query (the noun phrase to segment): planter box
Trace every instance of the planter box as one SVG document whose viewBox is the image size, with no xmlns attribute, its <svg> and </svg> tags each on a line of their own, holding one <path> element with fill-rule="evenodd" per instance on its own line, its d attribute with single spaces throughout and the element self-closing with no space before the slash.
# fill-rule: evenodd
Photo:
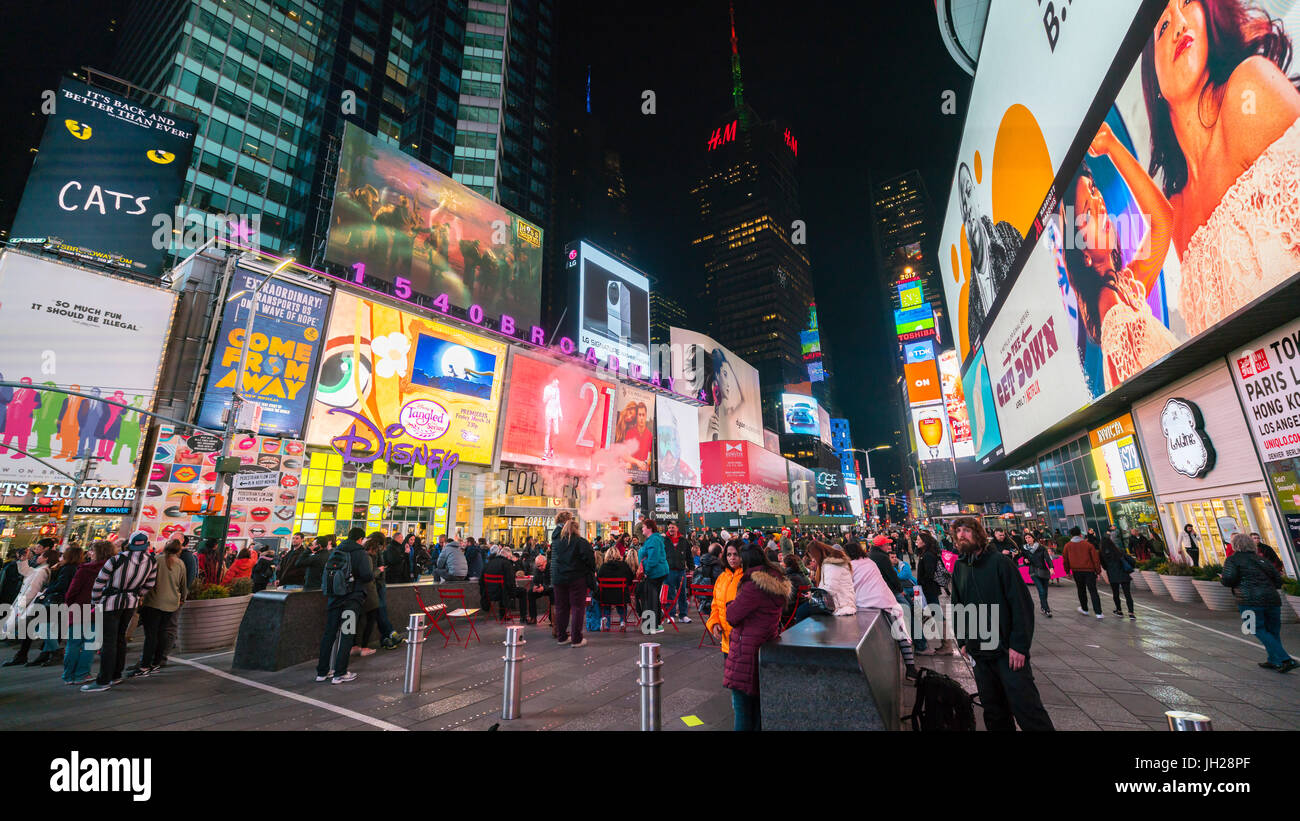
<svg viewBox="0 0 1300 821">
<path fill-rule="evenodd" d="M 1133 589 L 1138 590 L 1150 591 L 1149 586 L 1141 571 L 1134 570 L 1130 573 L 1131 581 Z"/>
<path fill-rule="evenodd" d="M 223 650 L 233 646 L 244 614 L 253 598 L 249 595 L 219 599 L 186 601 L 179 612 L 178 643 L 180 652 L 196 652 L 208 650 Z"/>
<path fill-rule="evenodd" d="M 1146 570 L 1139 572 L 1148 588 L 1153 594 L 1161 596 L 1167 596 L 1168 594 L 1158 573 L 1154 571 Z"/>
<path fill-rule="evenodd" d="M 1213 611 L 1237 611 L 1236 599 L 1231 588 L 1226 587 L 1219 581 L 1192 580 L 1194 585 L 1201 599 L 1207 608 Z"/>
<path fill-rule="evenodd" d="M 1282 616 L 1281 621 L 1285 623 L 1295 623 L 1300 622 L 1300 596 L 1295 596 L 1283 594 L 1284 602 L 1282 608 Z"/>
<path fill-rule="evenodd" d="M 1193 578 L 1189 576 L 1161 576 L 1159 578 L 1174 601 L 1181 603 L 1200 603 L 1201 599 L 1193 582 Z"/>
</svg>

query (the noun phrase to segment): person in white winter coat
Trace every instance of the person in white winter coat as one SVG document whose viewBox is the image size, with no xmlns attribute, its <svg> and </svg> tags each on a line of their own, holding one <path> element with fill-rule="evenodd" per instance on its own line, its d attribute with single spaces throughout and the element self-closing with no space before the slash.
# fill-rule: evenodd
<svg viewBox="0 0 1300 821">
<path fill-rule="evenodd" d="M 812 574 L 813 585 L 830 593 L 835 607 L 833 614 L 837 616 L 852 615 L 857 612 L 857 605 L 854 591 L 852 573 L 848 557 L 838 548 L 814 540 L 807 545 L 805 559 Z"/>
<path fill-rule="evenodd" d="M 30 566 L 26 559 L 18 560 L 17 570 L 23 578 L 22 585 L 9 613 L 0 629 L 0 638 L 17 638 L 19 619 L 25 617 L 30 606 L 49 580 L 50 567 L 59 560 L 59 551 L 49 547 L 38 555 L 36 567 Z"/>
<path fill-rule="evenodd" d="M 867 556 L 857 542 L 846 544 L 846 553 L 850 558 L 856 605 L 859 610 L 873 608 L 882 611 L 900 648 L 908 679 L 915 679 L 918 674 L 915 664 L 914 652 L 908 631 L 905 611 L 892 592 L 875 562 Z"/>
</svg>

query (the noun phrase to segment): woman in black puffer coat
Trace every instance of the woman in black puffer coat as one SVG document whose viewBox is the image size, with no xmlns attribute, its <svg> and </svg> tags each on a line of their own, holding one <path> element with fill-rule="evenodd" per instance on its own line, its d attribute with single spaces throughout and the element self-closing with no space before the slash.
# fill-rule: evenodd
<svg viewBox="0 0 1300 821">
<path fill-rule="evenodd" d="M 724 666 L 724 686 L 732 690 L 736 731 L 761 730 L 757 665 L 757 656 L 760 647 L 778 634 L 779 624 L 784 607 L 790 596 L 792 586 L 779 567 L 769 561 L 762 549 L 753 546 L 743 549 L 741 557 L 744 574 L 735 597 L 726 607 L 726 619 L 732 628 L 729 641 L 729 650 Z"/>
<path fill-rule="evenodd" d="M 1237 533 L 1232 536 L 1232 552 L 1223 565 L 1221 583 L 1234 590 L 1243 619 L 1254 617 L 1254 632 L 1266 649 L 1269 658 L 1259 666 L 1285 673 L 1300 665 L 1296 660 L 1289 656 L 1280 640 L 1281 602 L 1278 590 L 1282 583 L 1281 576 L 1273 565 L 1259 556 L 1255 542 L 1247 534 Z"/>
</svg>

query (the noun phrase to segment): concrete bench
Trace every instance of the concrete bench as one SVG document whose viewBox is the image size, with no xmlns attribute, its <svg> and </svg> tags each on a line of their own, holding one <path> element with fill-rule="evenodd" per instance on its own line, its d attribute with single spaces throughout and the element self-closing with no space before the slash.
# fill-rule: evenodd
<svg viewBox="0 0 1300 821">
<path fill-rule="evenodd" d="M 325 627 L 326 610 L 324 597 L 320 590 L 298 591 L 277 589 L 258 592 L 253 595 L 240 625 L 232 667 L 236 669 L 276 671 L 318 658 L 321 640 Z M 466 608 L 480 607 L 477 581 L 466 582 L 387 584 L 386 599 L 388 614 L 395 629 L 405 636 L 410 614 L 422 612 L 416 600 L 415 592 L 417 587 L 426 605 L 433 607 L 442 602 L 437 592 L 440 587 L 464 590 Z M 371 646 L 378 646 L 378 637 L 372 639 Z M 356 627 L 362 629 L 364 621 Z"/>
<path fill-rule="evenodd" d="M 758 662 L 761 719 L 763 730 L 900 730 L 901 689 L 900 654 L 888 625 L 878 609 L 867 609 L 850 616 L 814 616 L 803 620 L 760 648 Z"/>
</svg>

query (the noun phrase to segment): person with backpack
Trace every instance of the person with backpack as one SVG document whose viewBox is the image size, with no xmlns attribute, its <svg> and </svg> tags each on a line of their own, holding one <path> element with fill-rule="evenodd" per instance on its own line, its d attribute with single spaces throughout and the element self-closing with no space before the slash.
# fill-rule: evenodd
<svg viewBox="0 0 1300 821">
<path fill-rule="evenodd" d="M 322 638 L 315 680 L 320 683 L 329 680 L 334 685 L 355 680 L 356 674 L 347 670 L 350 653 L 361 619 L 361 608 L 365 600 L 365 585 L 374 580 L 370 558 L 360 541 L 366 536 L 363 528 L 354 527 L 349 530 L 347 539 L 330 552 L 325 562 L 322 575 L 322 589 L 326 599 L 326 626 Z"/>
<path fill-rule="evenodd" d="M 1136 569 L 1136 562 L 1112 540 L 1114 529 L 1101 539 L 1100 558 L 1110 584 L 1115 607 L 1114 614 L 1122 618 L 1124 614 L 1121 604 L 1120 593 L 1122 588 L 1128 607 L 1129 619 L 1134 622 L 1136 618 L 1131 588 L 1131 572 Z"/>
<path fill-rule="evenodd" d="M 465 554 L 455 539 L 448 539 L 438 554 L 438 561 L 433 570 L 433 580 L 437 582 L 453 581 L 458 582 L 464 581 L 469 578 L 469 563 L 465 559 Z"/>
<path fill-rule="evenodd" d="M 141 600 L 140 621 L 145 631 L 145 638 L 141 660 L 126 677 L 130 678 L 145 677 L 159 670 L 170 648 L 166 640 L 168 623 L 176 619 L 180 608 L 185 600 L 188 590 L 185 580 L 186 573 L 184 564 L 179 558 L 182 543 L 180 539 L 173 538 L 165 545 L 162 557 L 155 557 L 157 568 L 157 582 L 152 590 Z"/>
<path fill-rule="evenodd" d="M 964 656 L 973 661 L 973 674 L 983 709 L 986 729 L 997 731 L 1013 731 L 1017 723 L 1023 731 L 1042 731 L 1054 729 L 1034 682 L 1030 666 L 1030 651 L 1033 635 L 1032 600 L 1014 562 L 992 547 L 979 519 L 964 516 L 954 522 L 961 557 L 954 568 L 952 583 L 952 601 L 954 608 L 986 608 L 997 620 L 994 636 L 978 636 L 970 629 L 973 613 L 969 613 L 957 640 Z"/>
<path fill-rule="evenodd" d="M 762 729 L 759 696 L 758 655 L 760 647 L 778 634 L 782 611 L 789 600 L 792 586 L 779 567 L 767 559 L 765 550 L 755 546 L 744 548 L 741 556 L 742 576 L 735 596 L 726 606 L 725 619 L 731 627 L 729 649 L 724 664 L 724 686 L 732 691 L 735 731 L 750 731 Z"/>
<path fill-rule="evenodd" d="M 159 568 L 147 551 L 150 544 L 149 534 L 138 530 L 131 535 L 123 550 L 107 561 L 96 576 L 91 595 L 91 604 L 103 611 L 102 627 L 103 631 L 100 670 L 96 680 L 81 687 L 82 692 L 103 692 L 122 680 L 126 659 L 126 631 L 143 596 L 154 589 Z"/>
</svg>

